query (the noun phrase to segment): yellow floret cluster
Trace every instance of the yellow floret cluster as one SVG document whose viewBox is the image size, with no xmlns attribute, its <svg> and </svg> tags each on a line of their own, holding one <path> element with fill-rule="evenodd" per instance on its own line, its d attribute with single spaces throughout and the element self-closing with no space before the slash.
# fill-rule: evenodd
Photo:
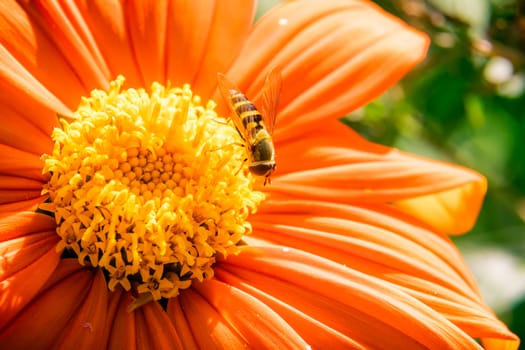
<svg viewBox="0 0 525 350">
<path fill-rule="evenodd" d="M 139 300 L 154 300 L 173 297 L 196 280 L 200 281 L 213 276 L 212 266 L 218 254 L 225 256 L 234 253 L 243 236 L 252 230 L 247 218 L 265 197 L 262 193 L 253 190 L 254 179 L 244 168 L 245 151 L 235 128 L 214 112 L 215 105 L 212 100 L 202 107 L 199 96 L 194 96 L 188 85 L 170 89 L 154 82 L 149 92 L 142 89 L 122 89 L 124 79 L 120 77 L 106 91 L 94 90 L 89 97 L 82 100 L 78 109 L 70 118 L 61 120 L 61 128 L 56 128 L 52 135 L 55 145 L 52 154 L 44 156 L 44 172 L 51 177 L 43 190 L 50 198 L 40 209 L 53 213 L 61 240 L 56 250 L 73 252 L 80 264 L 102 269 L 107 278 L 109 290 L 114 290 L 118 286 L 139 296 Z"/>
</svg>

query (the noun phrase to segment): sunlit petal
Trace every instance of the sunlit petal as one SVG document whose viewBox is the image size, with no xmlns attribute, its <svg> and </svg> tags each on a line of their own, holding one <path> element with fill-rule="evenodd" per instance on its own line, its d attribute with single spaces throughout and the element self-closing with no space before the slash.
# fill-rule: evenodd
<svg viewBox="0 0 525 350">
<path fill-rule="evenodd" d="M 140 70 L 143 84 L 148 86 L 155 81 L 165 82 L 165 49 L 167 29 L 167 17 L 168 1 L 164 0 L 158 1 L 128 1 L 124 3 L 125 18 L 127 19 L 130 39 L 135 56 L 138 68 Z"/>
<path fill-rule="evenodd" d="M 77 52 L 85 51 L 89 53 L 87 64 L 98 63 L 98 71 L 92 70 L 99 81 L 88 86 L 92 89 L 98 87 L 107 88 L 108 82 L 120 74 L 125 75 L 127 83 L 131 86 L 138 87 L 144 84 L 135 54 L 129 28 L 134 23 L 128 23 L 124 7 L 127 2 L 115 0 L 84 0 L 69 4 L 71 8 L 75 8 L 78 18 L 75 22 L 82 22 L 82 27 L 70 34 L 81 39 L 69 42 Z M 85 75 L 90 73 L 91 66 L 86 69 Z M 70 33 L 74 28 L 68 28 Z"/>
<path fill-rule="evenodd" d="M 466 232 L 474 226 L 476 220 L 483 201 L 484 195 L 487 189 L 487 183 L 485 178 L 474 172 L 469 171 L 466 169 L 456 169 L 461 170 L 461 174 L 456 175 L 463 175 L 462 179 L 465 183 L 449 190 L 444 191 L 410 199 L 397 201 L 395 204 L 404 211 L 426 222 L 441 232 L 452 234 L 461 234 Z M 467 180 L 468 176 L 472 179 Z"/>
<path fill-rule="evenodd" d="M 0 104 L 6 106 L 2 109 L 11 109 L 23 114 L 26 119 L 34 118 L 34 124 L 44 131 L 50 134 L 53 127 L 57 124 L 56 113 L 67 115 L 70 110 L 40 82 L 18 62 L 4 46 L 0 45 L 0 90 L 2 93 L 0 96 Z"/>
<path fill-rule="evenodd" d="M 56 43 L 52 39 L 48 29 L 38 15 L 36 9 L 13 0 L 7 0 L 0 3 L 0 27 L 2 31 L 0 42 L 28 72 L 40 82 L 53 94 L 69 108 L 74 108 L 78 104 L 79 96 L 84 95 L 89 91 L 78 78 L 74 70 L 75 66 L 71 65 L 67 55 L 63 55 Z M 29 7 L 32 10 L 26 11 Z"/>
<path fill-rule="evenodd" d="M 228 75 L 249 96 L 256 100 L 269 66 L 281 66 L 284 83 L 279 116 L 279 126 L 275 133 L 277 139 L 291 138 L 321 125 L 325 120 L 340 117 L 376 97 L 400 79 L 407 71 L 424 58 L 428 43 L 427 38 L 368 2 L 354 1 L 312 1 L 289 1 L 267 13 L 256 25 Z"/>
<path fill-rule="evenodd" d="M 366 141 L 355 133 L 336 122 L 332 121 L 300 138 L 284 142 L 279 147 L 277 157 L 279 164 L 272 186 L 268 191 L 301 198 L 312 198 L 346 203 L 359 202 L 372 202 L 393 203 L 406 212 L 424 221 L 443 233 L 461 233 L 471 228 L 477 216 L 486 190 L 486 180 L 480 175 L 468 169 L 419 157 Z M 307 143 L 303 142 L 304 138 L 311 141 Z"/>
<path fill-rule="evenodd" d="M 27 118 L 29 116 L 22 112 L 17 111 L 5 105 L 0 104 L 0 112 L 3 117 L 2 122 L 0 125 L 0 144 L 6 145 L 14 148 L 39 155 L 43 152 L 50 152 L 53 146 L 52 142 L 47 133 L 38 126 L 37 122 Z"/>
<path fill-rule="evenodd" d="M 254 288 L 251 292 L 264 301 L 269 301 L 268 296 L 263 295 L 262 291 L 275 298 L 312 316 L 319 321 L 339 332 L 351 336 L 353 340 L 364 346 L 375 348 L 384 348 L 384 339 L 389 339 L 388 344 L 389 348 L 434 348 L 438 349 L 477 348 L 474 341 L 440 315 L 417 300 L 381 281 L 344 266 L 319 257 L 292 249 L 277 247 L 244 248 L 240 255 L 230 258 L 217 273 L 219 279 L 223 278 L 231 284 L 236 285 L 235 281 L 222 274 L 222 268 L 243 280 L 238 287 L 248 292 L 250 286 Z M 314 349 L 323 346 L 316 334 L 300 334 Z"/>
<path fill-rule="evenodd" d="M 197 349 L 197 344 L 188 320 L 186 317 L 186 311 L 182 307 L 179 298 L 173 298 L 168 304 L 167 310 L 167 314 L 171 322 L 175 328 L 177 333 L 180 337 L 183 349 Z"/>
<path fill-rule="evenodd" d="M 173 349 L 183 349 L 180 338 L 173 325 L 169 320 L 167 315 L 158 303 L 150 303 L 139 309 L 136 316 L 137 342 L 137 349 L 149 348 L 150 349 L 164 349 L 168 348 Z"/>
<path fill-rule="evenodd" d="M 166 59 L 168 80 L 175 84 L 191 83 L 199 94 L 206 98 L 216 85 L 216 78 L 217 72 L 225 72 L 229 67 L 243 45 L 251 26 L 255 12 L 255 2 L 250 0 L 241 2 L 229 0 L 197 1 L 188 2 L 177 0 L 170 4 L 168 23 L 168 32 L 167 53 Z M 187 15 L 191 13 L 198 15 Z"/>
<path fill-rule="evenodd" d="M 345 260 L 340 262 L 352 266 L 359 266 L 369 273 L 383 277 L 393 272 L 405 273 L 444 285 L 479 302 L 479 295 L 472 276 L 460 256 L 448 237 L 433 232 L 413 219 L 386 206 L 375 205 L 371 206 L 353 206 L 302 200 L 272 200 L 254 220 L 256 235 L 278 243 L 297 247 L 330 258 L 330 249 L 336 249 Z M 329 248 L 326 252 L 316 251 L 316 246 Z"/>
<path fill-rule="evenodd" d="M 243 338 L 232 326 L 227 320 L 223 318 L 217 310 L 202 296 L 193 289 L 188 289 L 178 297 L 186 318 L 195 342 L 198 349 L 244 349 L 248 347 L 248 343 Z"/>
<path fill-rule="evenodd" d="M 80 77 L 84 86 L 89 90 L 96 87 L 103 88 L 107 87 L 109 75 L 108 68 L 104 59 L 96 35 L 90 29 L 94 29 L 85 14 L 82 1 L 77 3 L 69 2 L 62 3 L 54 2 L 39 1 L 36 6 L 43 19 L 51 37 L 57 44 L 63 55 L 68 58 L 69 62 L 74 62 L 75 73 Z M 91 15 L 95 13 L 97 8 L 94 1 L 88 1 Z M 113 20 L 116 23 L 118 12 L 112 12 Z M 113 10 L 109 5 L 110 1 L 105 1 L 107 8 Z M 105 33 L 108 37 L 110 32 Z M 117 40 L 113 45 L 117 45 Z"/>
<path fill-rule="evenodd" d="M 226 320 L 237 330 L 248 343 L 251 348 L 269 349 L 272 348 L 278 349 L 289 348 L 306 349 L 308 344 L 283 320 L 269 308 L 257 299 L 227 284 L 221 283 L 215 280 L 211 280 L 201 284 L 196 285 L 196 289 L 221 315 Z"/>
<path fill-rule="evenodd" d="M 270 200 L 254 221 L 255 237 L 271 243 L 297 248 L 331 260 L 394 284 L 443 315 L 474 338 L 486 338 L 515 339 L 505 326 L 495 318 L 492 312 L 484 305 L 472 276 L 457 250 L 446 236 L 431 231 L 416 220 L 387 206 L 354 206 L 308 201 Z"/>
</svg>

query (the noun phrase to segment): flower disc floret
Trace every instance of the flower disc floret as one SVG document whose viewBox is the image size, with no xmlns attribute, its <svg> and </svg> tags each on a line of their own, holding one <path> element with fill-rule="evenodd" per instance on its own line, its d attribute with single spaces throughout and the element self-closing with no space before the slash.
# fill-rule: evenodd
<svg viewBox="0 0 525 350">
<path fill-rule="evenodd" d="M 127 291 L 131 290 L 143 300 L 169 298 L 177 295 L 180 289 L 188 288 L 194 280 L 200 281 L 213 276 L 212 266 L 218 254 L 225 256 L 234 253 L 243 236 L 252 230 L 247 218 L 265 197 L 262 193 L 253 190 L 254 180 L 244 165 L 245 151 L 237 131 L 224 119 L 217 116 L 213 100 L 202 107 L 200 97 L 193 95 L 189 86 L 168 88 L 154 82 L 149 93 L 143 89 L 122 89 L 124 79 L 120 77 L 110 84 L 109 91 L 93 90 L 89 98 L 83 98 L 77 111 L 69 119 L 61 118 L 61 127 L 54 130 L 52 137 L 55 143 L 52 154 L 44 156 L 44 173 L 50 175 L 43 191 L 50 199 L 40 207 L 54 215 L 60 240 L 56 250 L 76 255 L 80 264 L 104 270 L 110 291 L 120 286 Z"/>
</svg>

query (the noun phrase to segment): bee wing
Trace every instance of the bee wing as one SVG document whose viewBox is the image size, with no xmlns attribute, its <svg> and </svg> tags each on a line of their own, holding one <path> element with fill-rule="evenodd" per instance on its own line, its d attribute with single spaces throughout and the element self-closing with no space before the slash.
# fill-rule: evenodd
<svg viewBox="0 0 525 350">
<path fill-rule="evenodd" d="M 247 131 L 243 124 L 240 116 L 238 115 L 232 102 L 232 95 L 236 93 L 240 92 L 237 86 L 232 82 L 222 73 L 218 73 L 217 76 L 219 89 L 223 98 L 226 102 L 229 107 L 231 114 L 230 114 L 236 128 L 241 137 L 245 141 L 249 140 L 248 139 Z"/>
<path fill-rule="evenodd" d="M 276 118 L 277 110 L 279 103 L 282 85 L 281 70 L 277 67 L 272 67 L 266 78 L 263 90 L 263 102 L 262 107 L 264 122 L 270 133 L 273 134 Z"/>
</svg>

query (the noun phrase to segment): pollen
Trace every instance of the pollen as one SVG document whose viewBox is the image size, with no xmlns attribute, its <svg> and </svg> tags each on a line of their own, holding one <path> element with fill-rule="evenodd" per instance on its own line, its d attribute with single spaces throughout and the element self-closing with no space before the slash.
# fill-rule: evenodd
<svg viewBox="0 0 525 350">
<path fill-rule="evenodd" d="M 124 77 L 118 77 L 107 91 L 95 90 L 81 100 L 79 107 L 70 118 L 60 118 L 61 127 L 53 131 L 54 148 L 52 154 L 44 155 L 44 174 L 48 174 L 49 180 L 42 191 L 49 199 L 40 208 L 54 216 L 60 241 L 56 251 L 77 258 L 80 264 L 103 271 L 110 291 L 122 288 L 136 296 L 135 308 L 149 301 L 177 296 L 181 290 L 190 287 L 193 281 L 201 281 L 213 277 L 213 265 L 218 257 L 235 253 L 244 236 L 252 231 L 247 219 L 264 199 L 264 194 L 253 189 L 255 181 L 244 161 L 246 154 L 239 135 L 233 126 L 214 111 L 215 103 L 210 101 L 203 105 L 200 98 L 192 93 L 189 85 L 173 88 L 154 83 L 149 91 L 142 89 L 123 89 Z"/>
</svg>

